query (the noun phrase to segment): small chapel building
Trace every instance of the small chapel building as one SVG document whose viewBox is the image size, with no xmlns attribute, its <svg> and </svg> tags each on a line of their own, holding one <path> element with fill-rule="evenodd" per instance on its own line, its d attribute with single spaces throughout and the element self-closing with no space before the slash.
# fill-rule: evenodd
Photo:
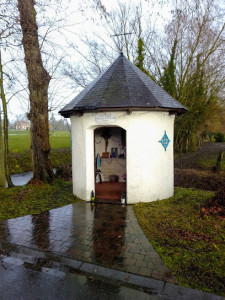
<svg viewBox="0 0 225 300">
<path fill-rule="evenodd" d="M 119 201 L 121 197 L 125 197 L 128 204 L 142 202 L 147 202 L 164 199 L 174 195 L 174 162 L 173 155 L 174 123 L 175 115 L 184 113 L 187 109 L 172 97 L 125 57 L 122 53 L 110 66 L 59 112 L 63 116 L 71 119 L 72 154 L 73 193 L 83 200 L 90 201 L 92 192 L 93 191 L 97 200 L 107 201 L 108 199 Z"/>
</svg>

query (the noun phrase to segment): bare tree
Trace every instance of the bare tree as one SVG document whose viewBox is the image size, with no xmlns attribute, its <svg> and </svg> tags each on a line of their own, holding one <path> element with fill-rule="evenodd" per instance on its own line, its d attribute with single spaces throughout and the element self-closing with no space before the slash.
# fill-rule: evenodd
<svg viewBox="0 0 225 300">
<path fill-rule="evenodd" d="M 48 113 L 48 88 L 51 77 L 50 76 L 43 66 L 40 49 L 38 38 L 38 29 L 36 19 L 36 13 L 33 0 L 18 0 L 18 7 L 20 14 L 20 21 L 23 37 L 22 42 L 25 55 L 25 61 L 27 70 L 30 95 L 30 109 L 29 118 L 31 122 L 31 146 L 32 152 L 33 174 L 33 178 L 41 180 L 45 180 L 49 181 L 53 179 L 53 171 L 49 156 L 50 152 L 49 132 Z"/>
<path fill-rule="evenodd" d="M 8 155 L 9 151 L 8 146 L 8 121 L 7 106 L 5 94 L 4 90 L 3 79 L 3 72 L 1 56 L 1 44 L 0 47 L 0 92 L 3 108 L 4 121 L 3 119 L 4 124 L 3 129 L 4 127 L 4 152 L 3 150 L 4 156 L 4 166 L 5 174 L 7 181 L 9 187 L 12 187 L 13 185 L 9 171 L 8 162 Z M 1 126 L 1 121 L 0 124 Z"/>
<path fill-rule="evenodd" d="M 77 55 L 75 56 L 80 63 L 75 62 L 74 64 L 69 63 L 65 63 L 64 74 L 74 82 L 74 86 L 84 87 L 107 67 L 118 55 L 121 51 L 134 63 L 137 57 L 138 41 L 141 37 L 149 52 L 152 48 L 155 33 L 154 26 L 150 21 L 143 18 L 143 15 L 141 2 L 135 5 L 128 5 L 119 1 L 117 9 L 104 13 L 104 10 L 101 16 L 101 32 L 94 32 L 93 37 L 80 35 L 81 47 L 71 44 L 71 46 Z M 148 67 L 144 66 L 151 72 L 153 68 L 148 68 L 151 63 L 149 57 L 144 61 L 148 63 Z M 152 16 L 153 12 L 149 12 L 149 18 Z"/>
<path fill-rule="evenodd" d="M 5 187 L 5 175 L 4 158 L 4 147 L 2 133 L 2 129 L 1 112 L 1 104 L 0 107 L 0 188 L 3 187 Z"/>
<path fill-rule="evenodd" d="M 7 45 L 6 40 L 11 37 L 13 30 L 12 30 L 14 23 L 14 18 L 12 18 L 12 14 L 7 15 L 7 9 L 5 8 L 12 8 L 11 2 L 7 0 L 5 2 L 1 2 L 0 7 L 0 17 L 1 15 L 0 22 L 0 94 L 3 110 L 3 129 L 4 135 L 3 142 L 4 140 L 3 144 L 1 140 L 1 145 L 2 149 L 0 149 L 2 157 L 1 160 L 4 156 L 4 171 L 2 170 L 3 173 L 6 178 L 8 185 L 8 187 L 12 187 L 13 185 L 10 174 L 8 164 L 9 145 L 8 144 L 8 113 L 6 96 L 4 86 L 4 78 L 6 74 L 3 71 L 2 53 L 2 49 L 5 48 L 10 45 L 10 41 L 9 40 Z M 0 139 L 2 139 L 2 137 L 0 137 Z M 2 126 L 1 129 L 2 131 Z"/>
<path fill-rule="evenodd" d="M 138 40 L 142 40 L 145 46 L 146 53 L 143 67 L 157 83 L 191 111 L 178 118 L 175 125 L 175 142 L 176 150 L 187 151 L 193 148 L 201 142 L 201 133 L 206 125 L 212 122 L 221 115 L 219 112 L 223 110 L 221 103 L 224 99 L 225 75 L 225 15 L 224 8 L 219 0 L 205 0 L 201 1 L 181 0 L 179 1 L 171 1 L 172 5 L 167 6 L 167 10 L 171 10 L 170 18 L 166 19 L 155 17 L 152 9 L 147 17 L 143 15 L 141 5 L 137 7 L 120 3 L 117 8 L 102 15 L 101 24 L 103 28 L 100 35 L 96 33 L 94 39 L 80 37 L 88 51 L 83 51 L 74 45 L 75 52 L 80 55 L 81 63 L 70 69 L 65 66 L 64 73 L 74 81 L 75 86 L 83 87 L 113 61 L 119 52 L 123 50 L 124 54 L 134 63 L 137 56 Z M 161 30 L 155 25 L 160 23 Z M 161 4 L 166 5 L 165 1 Z"/>
<path fill-rule="evenodd" d="M 47 143 L 40 140 L 43 138 L 45 139 L 49 134 L 44 132 L 48 127 L 48 121 L 44 119 L 43 115 L 39 114 L 35 114 L 35 107 L 39 106 L 39 113 L 46 110 L 46 102 L 48 106 L 47 111 L 56 109 L 65 96 L 59 97 L 62 85 L 62 76 L 58 71 L 63 58 L 66 54 L 65 48 L 59 45 L 55 40 L 56 33 L 63 36 L 63 30 L 68 26 L 72 26 L 67 21 L 66 14 L 60 10 L 60 1 L 53 1 L 49 2 L 43 1 L 37 1 L 36 6 L 39 15 L 38 22 L 39 29 L 38 36 L 42 57 L 37 54 L 32 47 L 37 36 L 34 37 L 33 41 L 30 45 L 30 56 L 28 59 L 31 63 L 27 65 L 31 66 L 33 61 L 39 62 L 39 58 L 43 59 L 44 69 L 48 70 L 50 77 L 43 71 L 40 65 L 36 76 L 33 68 L 33 74 L 36 78 L 30 78 L 29 87 L 35 85 L 42 90 L 42 95 L 39 95 L 37 89 L 36 92 L 43 102 L 38 104 L 33 102 L 31 103 L 35 104 L 31 107 L 29 99 L 29 93 L 27 87 L 27 77 L 22 53 L 21 34 L 21 28 L 19 25 L 19 12 L 16 5 L 17 0 L 3 0 L 0 4 L 0 46 L 3 51 L 3 57 L 4 61 L 1 61 L 1 70 L 5 69 L 1 76 L 2 80 L 4 74 L 4 85 L 5 89 L 4 96 L 4 113 L 7 115 L 4 117 L 6 130 L 3 138 L 7 139 L 8 121 L 7 112 L 9 109 L 9 101 L 13 102 L 18 99 L 27 113 L 30 109 L 31 116 L 40 123 L 35 125 L 38 129 L 36 133 L 39 138 L 37 148 L 44 152 L 41 154 L 36 152 L 33 157 L 33 161 L 40 162 L 43 156 L 49 165 L 51 164 L 47 158 L 49 154 Z M 39 80 L 44 73 L 46 74 L 46 91 L 43 90 L 44 84 L 44 77 L 41 84 Z M 38 24 L 28 24 L 27 29 L 32 30 Z M 23 41 L 28 41 L 31 36 L 29 31 Z M 50 93 L 48 82 L 51 76 L 53 83 L 50 87 Z M 49 92 L 50 97 L 50 101 L 46 101 L 43 97 L 48 98 L 47 92 Z M 34 89 L 30 95 L 30 99 L 35 97 Z M 44 170 L 44 175 L 39 175 L 45 178 L 47 172 Z M 39 125 L 45 123 L 45 129 Z M 34 163 L 34 168 L 40 168 Z M 37 176 L 35 171 L 33 176 Z M 7 154 L 8 150 L 3 152 Z M 1 83 L 3 88 L 3 80 Z M 7 186 L 11 186 L 10 182 Z M 36 146 L 32 145 L 33 149 Z M 29 8 L 27 8 L 26 14 Z"/>
<path fill-rule="evenodd" d="M 166 28 L 167 38 L 167 47 L 171 52 L 167 50 L 168 56 L 168 63 L 164 63 L 164 71 L 161 80 L 162 86 L 180 102 L 187 107 L 190 111 L 184 115 L 177 119 L 175 126 L 175 146 L 177 151 L 188 151 L 196 147 L 201 141 L 201 137 L 200 133 L 204 130 L 204 126 L 211 120 L 218 116 L 218 110 L 222 109 L 220 104 L 225 85 L 225 65 L 224 61 L 225 53 L 225 12 L 216 6 L 216 0 L 204 0 L 199 5 L 199 2 L 185 1 L 180 1 L 178 6 L 175 7 L 172 20 Z"/>
</svg>

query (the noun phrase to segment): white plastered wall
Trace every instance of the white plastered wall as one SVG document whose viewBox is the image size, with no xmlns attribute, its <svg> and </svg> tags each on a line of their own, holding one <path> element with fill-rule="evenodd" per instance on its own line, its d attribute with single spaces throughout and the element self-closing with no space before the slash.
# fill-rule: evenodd
<svg viewBox="0 0 225 300">
<path fill-rule="evenodd" d="M 101 113 L 86 113 L 82 116 L 71 116 L 72 137 L 73 193 L 83 200 L 90 201 L 91 191 L 95 191 L 94 160 L 94 129 L 104 126 L 119 126 L 126 130 L 127 164 L 127 203 L 147 202 L 164 199 L 173 196 L 174 190 L 173 144 L 174 115 L 170 115 L 166 112 L 141 111 L 128 114 L 125 112 Z M 170 141 L 166 151 L 160 142 L 165 132 L 165 130 Z"/>
</svg>

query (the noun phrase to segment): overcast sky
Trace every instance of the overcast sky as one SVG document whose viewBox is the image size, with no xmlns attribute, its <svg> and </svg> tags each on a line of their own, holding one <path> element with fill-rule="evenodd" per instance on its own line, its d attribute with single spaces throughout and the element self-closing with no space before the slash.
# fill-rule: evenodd
<svg viewBox="0 0 225 300">
<path fill-rule="evenodd" d="M 75 51 L 70 49 L 68 45 L 73 44 L 85 53 L 87 50 L 81 42 L 81 37 L 85 35 L 93 38 L 96 33 L 103 36 L 104 29 L 101 23 L 101 19 L 98 13 L 91 7 L 89 7 L 80 0 L 71 1 L 63 0 L 64 5 L 62 10 L 56 13 L 53 8 L 46 8 L 45 19 L 54 20 L 56 14 L 58 19 L 62 18 L 64 20 L 59 23 L 59 30 L 54 30 L 47 36 L 52 44 L 51 46 L 45 46 L 45 52 L 53 53 L 55 51 L 54 55 L 59 57 L 55 60 L 48 59 L 47 69 L 50 73 L 58 62 L 58 58 L 63 58 L 76 64 L 81 58 Z M 54 73 L 50 83 L 49 94 L 49 101 L 59 104 L 59 106 L 53 105 L 55 109 L 54 113 L 57 117 L 57 111 L 74 98 L 80 89 L 73 88 L 70 80 L 64 76 L 59 74 L 60 66 L 57 72 Z M 23 92 L 13 98 L 9 103 L 9 119 L 13 120 L 17 114 L 26 114 L 29 110 L 29 96 L 27 92 Z M 170 18 L 170 10 L 169 6 L 164 6 L 163 12 L 158 5 L 152 6 L 152 1 L 141 0 L 144 17 L 149 15 L 150 11 L 154 10 L 156 18 L 160 14 L 166 18 Z M 102 2 L 108 12 L 110 12 L 118 6 L 118 2 L 115 0 L 102 0 Z M 26 87 L 27 83 L 25 77 L 25 64 L 20 66 L 23 70 L 20 82 L 21 86 Z M 141 2 L 138 0 L 124 0 L 121 2 L 132 5 Z M 46 27 L 42 26 L 38 29 L 41 36 L 45 35 Z M 43 23 L 43 14 L 37 14 L 38 22 Z M 158 22 L 158 30 L 162 30 L 161 22 Z M 43 54 L 43 59 L 46 59 L 47 55 Z M 21 61 L 23 56 L 23 52 L 21 52 Z M 54 43 L 55 47 L 52 46 Z"/>
</svg>

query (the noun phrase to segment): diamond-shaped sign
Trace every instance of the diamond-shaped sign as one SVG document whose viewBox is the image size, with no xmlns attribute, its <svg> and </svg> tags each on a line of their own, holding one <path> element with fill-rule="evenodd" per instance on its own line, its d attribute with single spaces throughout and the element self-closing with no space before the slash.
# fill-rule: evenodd
<svg viewBox="0 0 225 300">
<path fill-rule="evenodd" d="M 170 141 L 166 133 L 166 130 L 162 138 L 159 142 L 161 143 L 165 150 L 165 152 Z"/>
</svg>

